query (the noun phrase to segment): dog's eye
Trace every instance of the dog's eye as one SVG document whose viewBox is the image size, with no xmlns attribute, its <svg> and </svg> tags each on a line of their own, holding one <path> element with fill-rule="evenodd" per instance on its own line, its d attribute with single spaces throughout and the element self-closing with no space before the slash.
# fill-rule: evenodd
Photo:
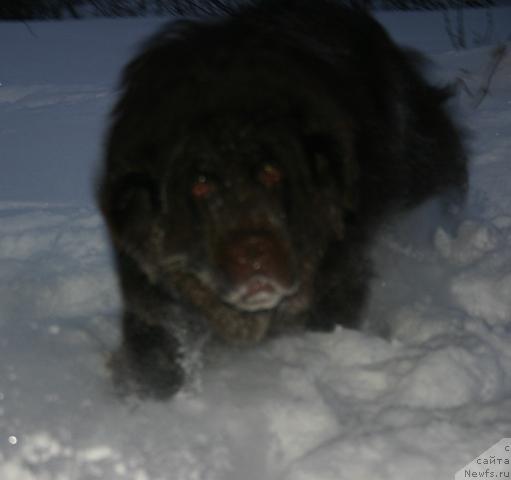
<svg viewBox="0 0 511 480">
<path fill-rule="evenodd" d="M 259 173 L 259 181 L 267 187 L 273 187 L 279 184 L 282 180 L 282 174 L 281 170 L 277 167 L 271 164 L 265 164 Z"/>
<path fill-rule="evenodd" d="M 214 182 L 209 179 L 204 175 L 199 175 L 196 179 L 191 188 L 191 192 L 194 198 L 200 199 L 204 199 L 211 195 L 216 189 Z"/>
</svg>

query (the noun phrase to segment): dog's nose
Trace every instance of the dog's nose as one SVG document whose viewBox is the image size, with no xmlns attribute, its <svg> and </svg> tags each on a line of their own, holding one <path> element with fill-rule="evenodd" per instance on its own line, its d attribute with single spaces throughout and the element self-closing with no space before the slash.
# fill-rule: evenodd
<svg viewBox="0 0 511 480">
<path fill-rule="evenodd" d="M 230 236 L 225 243 L 220 256 L 220 267 L 228 277 L 233 284 L 241 284 L 255 276 L 267 277 L 285 286 L 289 286 L 292 282 L 291 268 L 288 250 L 283 241 L 273 234 L 265 233 L 240 232 Z"/>
<path fill-rule="evenodd" d="M 231 269 L 236 277 L 247 277 L 256 274 L 263 274 L 267 271 L 272 269 L 273 265 L 276 260 L 277 255 L 275 242 L 273 242 L 267 238 L 259 235 L 247 235 L 243 237 L 231 242 L 226 249 L 227 259 L 230 271 Z"/>
</svg>

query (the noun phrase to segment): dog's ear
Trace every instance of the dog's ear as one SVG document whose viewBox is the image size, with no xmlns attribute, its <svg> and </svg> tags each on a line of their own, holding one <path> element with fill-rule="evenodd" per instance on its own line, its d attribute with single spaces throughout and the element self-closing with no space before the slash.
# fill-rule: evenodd
<svg viewBox="0 0 511 480">
<path fill-rule="evenodd" d="M 148 225 L 161 212 L 161 200 L 156 181 L 146 173 L 132 171 L 116 175 L 107 176 L 99 188 L 98 195 L 99 205 L 102 212 L 114 237 L 129 238 L 136 242 L 142 241 Z"/>
</svg>

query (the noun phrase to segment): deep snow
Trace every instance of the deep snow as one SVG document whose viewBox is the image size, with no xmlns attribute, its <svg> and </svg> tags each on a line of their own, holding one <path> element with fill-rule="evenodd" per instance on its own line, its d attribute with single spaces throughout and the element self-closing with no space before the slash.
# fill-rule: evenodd
<svg viewBox="0 0 511 480">
<path fill-rule="evenodd" d="M 0 23 L 0 480 L 278 480 L 450 479 L 466 463 L 511 432 L 511 162 L 511 54 L 504 58 L 493 80 L 491 91 L 477 110 L 471 109 L 466 94 L 456 100 L 463 121 L 473 131 L 471 192 L 459 226 L 438 224 L 433 204 L 383 231 L 374 255 L 379 270 L 367 316 L 368 331 L 360 332 L 338 329 L 334 334 L 305 334 L 277 339 L 250 350 L 208 349 L 193 382 L 172 401 L 160 403 L 115 397 L 106 364 L 118 340 L 117 319 L 119 300 L 101 221 L 91 201 L 92 182 L 119 70 L 141 38 L 155 29 L 161 20 L 143 19 L 30 24 Z M 479 84 L 492 47 L 486 45 L 456 54 L 448 44 L 440 14 L 384 13 L 379 16 L 399 41 L 430 51 L 441 66 L 433 75 L 450 79 L 461 73 L 470 86 Z M 511 32 L 511 9 L 496 9 L 493 41 L 507 39 Z M 481 28 L 474 17 L 469 32 Z"/>
</svg>

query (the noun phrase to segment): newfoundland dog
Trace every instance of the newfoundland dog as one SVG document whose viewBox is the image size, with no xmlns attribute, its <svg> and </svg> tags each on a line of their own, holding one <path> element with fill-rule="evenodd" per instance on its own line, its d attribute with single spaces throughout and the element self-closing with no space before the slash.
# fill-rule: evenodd
<svg viewBox="0 0 511 480">
<path fill-rule="evenodd" d="M 380 25 L 366 13 L 328 0 L 259 0 L 215 19 L 172 22 L 148 41 L 124 72 L 121 95 L 113 113 L 97 198 L 111 235 L 124 303 L 123 342 L 115 363 L 139 393 L 166 397 L 180 388 L 186 376 L 183 361 L 191 344 L 205 338 L 216 338 L 235 345 L 249 345 L 285 331 L 304 329 L 327 331 L 338 325 L 357 328 L 367 296 L 371 269 L 368 252 L 378 227 L 396 213 L 415 206 L 434 195 L 464 191 L 467 179 L 466 157 L 460 135 L 446 109 L 447 90 L 431 86 L 420 72 L 418 56 L 398 47 Z"/>
</svg>

